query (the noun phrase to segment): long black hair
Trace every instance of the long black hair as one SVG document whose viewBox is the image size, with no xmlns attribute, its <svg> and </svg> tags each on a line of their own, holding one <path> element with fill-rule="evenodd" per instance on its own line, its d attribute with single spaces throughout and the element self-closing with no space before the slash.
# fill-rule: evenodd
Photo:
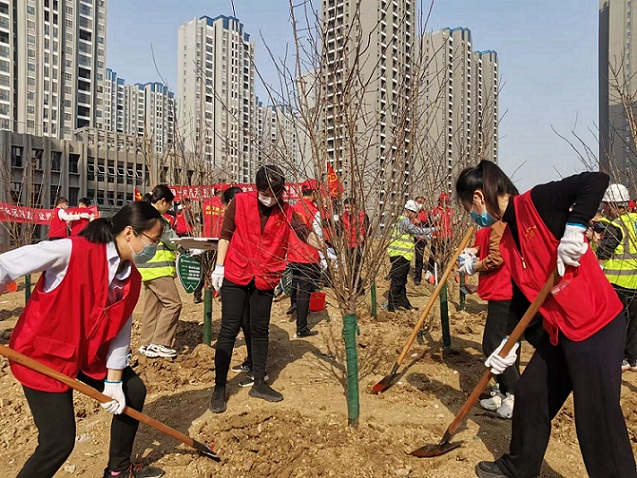
<svg viewBox="0 0 637 478">
<path fill-rule="evenodd" d="M 172 192 L 169 187 L 163 184 L 161 184 L 154 187 L 151 193 L 147 193 L 148 196 L 144 195 L 142 199 L 143 201 L 147 201 L 154 204 L 163 199 L 168 202 L 172 202 L 175 196 Z"/>
<path fill-rule="evenodd" d="M 514 196 L 519 194 L 518 190 L 505 173 L 493 162 L 486 160 L 482 160 L 477 166 L 469 167 L 463 170 L 458 177 L 456 184 L 456 192 L 458 200 L 462 203 L 472 203 L 475 190 L 480 189 L 483 193 L 487 208 L 493 211 L 499 211 L 499 204 L 498 200 L 499 196 L 508 194 Z"/>
<path fill-rule="evenodd" d="M 269 188 L 276 197 L 284 191 L 285 185 L 285 178 L 281 169 L 275 165 L 265 165 L 260 167 L 256 174 L 255 182 L 258 191 L 267 191 Z"/>
<path fill-rule="evenodd" d="M 131 226 L 136 233 L 140 234 L 153 228 L 158 221 L 161 221 L 161 215 L 158 210 L 147 202 L 138 201 L 129 203 L 123 207 L 111 218 L 103 218 L 97 219 L 91 222 L 83 229 L 79 235 L 94 243 L 108 243 L 113 241 L 118 234 L 124 230 L 127 226 Z"/>
</svg>

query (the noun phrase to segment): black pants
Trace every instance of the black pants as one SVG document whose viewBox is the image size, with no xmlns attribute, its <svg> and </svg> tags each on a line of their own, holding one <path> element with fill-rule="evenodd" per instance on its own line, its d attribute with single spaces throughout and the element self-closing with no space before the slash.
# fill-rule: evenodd
<svg viewBox="0 0 637 478">
<path fill-rule="evenodd" d="M 401 256 L 394 256 L 389 258 L 391 262 L 390 277 L 391 284 L 388 299 L 388 310 L 393 311 L 397 307 L 403 307 L 410 308 L 411 306 L 406 294 L 406 287 L 408 274 L 410 265 L 410 261 Z"/>
<path fill-rule="evenodd" d="M 422 280 L 422 275 L 424 264 L 424 252 L 426 248 L 427 243 L 423 240 L 419 240 L 415 242 L 415 263 L 414 280 Z"/>
<path fill-rule="evenodd" d="M 624 288 L 613 284 L 613 286 L 619 298 L 624 306 L 625 315 L 627 320 L 627 334 L 624 355 L 629 361 L 637 360 L 637 290 Z"/>
<path fill-rule="evenodd" d="M 45 392 L 23 387 L 30 408 L 38 431 L 38 445 L 33 455 L 29 458 L 20 472 L 17 478 L 49 478 L 54 476 L 56 472 L 64 463 L 74 448 L 76 431 L 72 392 L 56 393 Z M 123 471 L 129 468 L 134 439 L 140 422 L 126 415 L 114 415 L 112 419 L 108 468 L 113 471 Z M 145 384 L 129 366 L 123 372 L 123 388 L 126 398 L 126 405 L 141 412 L 145 400 L 146 392 Z M 104 386 L 103 381 L 93 380 L 80 373 L 76 378 L 102 392 Z"/>
<path fill-rule="evenodd" d="M 551 433 L 551 421 L 559 411 L 572 391 L 574 397 L 575 421 L 580 447 L 588 474 L 591 478 L 632 478 L 637 477 L 633 455 L 620 402 L 623 349 L 626 333 L 625 320 L 622 314 L 588 339 L 578 342 L 572 341 L 560 334 L 558 346 L 551 345 L 547 337 L 541 341 L 518 383 L 513 417 L 510 453 L 498 459 L 498 465 L 508 477 L 523 478 L 539 476 L 541 466 Z"/>
<path fill-rule="evenodd" d="M 293 279 L 292 286 L 297 308 L 297 315 L 296 324 L 297 332 L 307 331 L 308 327 L 307 318 L 308 318 L 310 297 L 311 293 L 317 290 L 321 275 L 321 270 L 319 264 L 290 263 L 293 275 Z"/>
<path fill-rule="evenodd" d="M 451 239 L 434 239 L 431 243 L 431 251 L 429 256 L 427 270 L 434 275 L 434 269 L 436 262 L 438 265 L 438 272 L 439 276 L 442 275 L 442 270 L 446 269 L 446 263 L 449 257 L 451 250 Z"/>
<path fill-rule="evenodd" d="M 225 385 L 235 341 L 244 318 L 245 308 L 249 306 L 249 316 L 253 375 L 257 380 L 265 377 L 265 365 L 267 360 L 270 316 L 274 289 L 264 290 L 257 289 L 253 279 L 248 285 L 242 286 L 224 279 L 222 289 L 223 302 L 221 327 L 216 346 L 215 361 L 216 377 L 215 382 L 217 386 Z"/>
<path fill-rule="evenodd" d="M 511 301 L 506 300 L 504 301 L 489 301 L 487 316 L 482 342 L 483 351 L 486 357 L 489 357 L 501 343 L 503 338 L 507 336 L 508 332 L 509 310 Z M 507 368 L 502 374 L 495 376 L 502 394 L 510 393 L 515 394 L 515 386 L 520 377 L 519 370 L 521 352 L 518 350 L 518 358 L 514 366 Z"/>
</svg>

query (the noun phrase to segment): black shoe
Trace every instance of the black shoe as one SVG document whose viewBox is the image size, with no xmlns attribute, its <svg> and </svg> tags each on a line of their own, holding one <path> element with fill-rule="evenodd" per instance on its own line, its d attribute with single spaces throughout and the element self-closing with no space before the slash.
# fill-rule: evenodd
<svg viewBox="0 0 637 478">
<path fill-rule="evenodd" d="M 214 413 L 221 413 L 225 412 L 227 408 L 225 398 L 225 385 L 223 386 L 215 386 L 211 400 L 209 406 L 210 411 Z"/>
<path fill-rule="evenodd" d="M 273 389 L 262 379 L 256 379 L 252 387 L 248 393 L 253 397 L 262 399 L 271 402 L 279 402 L 283 400 L 283 395 Z"/>
<path fill-rule="evenodd" d="M 396 307 L 392 305 L 388 305 L 387 307 L 387 311 L 390 312 L 396 312 Z"/>
<path fill-rule="evenodd" d="M 414 278 L 414 285 L 418 286 L 421 285 L 421 278 Z"/>
<path fill-rule="evenodd" d="M 254 376 L 250 374 L 248 374 L 248 375 L 241 380 L 240 380 L 238 384 L 240 387 L 244 387 L 244 388 L 253 386 L 255 381 Z M 266 372 L 266 374 L 264 377 L 264 381 L 266 382 L 270 379 Z"/>
<path fill-rule="evenodd" d="M 203 301 L 204 300 L 200 297 L 194 297 L 193 302 L 196 304 L 202 303 Z"/>
<path fill-rule="evenodd" d="M 496 462 L 492 462 L 482 461 L 476 466 L 475 471 L 477 476 L 481 478 L 509 478 L 508 475 L 504 474 L 498 466 Z"/>
<path fill-rule="evenodd" d="M 411 310 L 419 310 L 419 308 L 415 306 L 409 305 L 407 306 L 400 307 L 408 311 Z"/>
<path fill-rule="evenodd" d="M 297 332 L 294 337 L 297 338 L 304 338 L 318 335 L 319 331 L 313 331 L 308 329 L 304 329 L 302 330 Z"/>
<path fill-rule="evenodd" d="M 294 304 L 289 307 L 290 308 L 286 311 L 286 315 L 291 315 L 295 312 L 296 312 L 297 307 L 296 304 Z"/>
<path fill-rule="evenodd" d="M 231 369 L 233 372 L 240 373 L 244 373 L 251 374 L 252 370 L 252 365 L 246 361 L 245 360 L 242 364 L 233 366 Z"/>
</svg>

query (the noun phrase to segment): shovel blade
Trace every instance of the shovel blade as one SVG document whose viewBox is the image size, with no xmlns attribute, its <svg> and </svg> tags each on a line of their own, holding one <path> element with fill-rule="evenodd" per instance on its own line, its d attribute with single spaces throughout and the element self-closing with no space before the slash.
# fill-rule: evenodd
<svg viewBox="0 0 637 478">
<path fill-rule="evenodd" d="M 390 374 L 386 376 L 380 381 L 372 387 L 371 392 L 373 394 L 378 394 L 388 389 L 391 385 L 392 379 L 393 381 L 394 375 Z"/>
<path fill-rule="evenodd" d="M 221 461 L 220 457 L 215 453 L 211 446 L 207 444 L 201 443 L 193 439 L 193 446 L 201 455 L 209 458 L 217 462 Z"/>
<path fill-rule="evenodd" d="M 428 444 L 421 447 L 411 452 L 410 455 L 415 456 L 421 458 L 425 457 L 427 458 L 440 456 L 449 452 L 461 446 L 463 443 L 462 441 L 458 442 L 445 442 L 447 441 L 436 444 Z"/>
</svg>

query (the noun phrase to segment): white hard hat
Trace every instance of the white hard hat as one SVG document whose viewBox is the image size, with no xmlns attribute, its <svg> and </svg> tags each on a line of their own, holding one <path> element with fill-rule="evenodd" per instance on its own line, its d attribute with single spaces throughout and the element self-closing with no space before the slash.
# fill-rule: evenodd
<svg viewBox="0 0 637 478">
<path fill-rule="evenodd" d="M 620 203 L 627 202 L 630 200 L 630 196 L 628 188 L 621 184 L 615 183 L 610 185 L 609 185 L 603 197 L 602 201 L 609 203 Z"/>
<path fill-rule="evenodd" d="M 408 200 L 405 205 L 404 208 L 405 209 L 414 212 L 418 213 L 420 209 L 417 203 L 413 200 Z"/>
</svg>

